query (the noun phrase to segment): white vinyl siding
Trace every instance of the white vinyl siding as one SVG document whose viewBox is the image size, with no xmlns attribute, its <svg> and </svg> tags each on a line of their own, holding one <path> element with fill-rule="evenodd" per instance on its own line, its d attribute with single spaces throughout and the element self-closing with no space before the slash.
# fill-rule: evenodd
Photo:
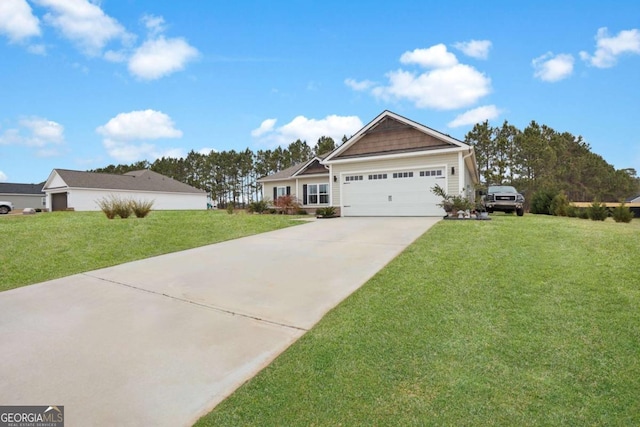
<svg viewBox="0 0 640 427">
<path fill-rule="evenodd" d="M 154 201 L 152 210 L 205 210 L 207 207 L 207 193 L 172 193 L 113 190 L 89 189 L 76 189 L 70 188 L 66 189 L 67 195 L 67 207 L 72 208 L 76 211 L 99 211 L 98 201 L 111 195 L 115 195 L 123 198 L 144 201 Z M 48 210 L 52 208 L 51 193 L 59 192 L 59 190 L 54 190 L 47 192 L 46 201 Z"/>
</svg>

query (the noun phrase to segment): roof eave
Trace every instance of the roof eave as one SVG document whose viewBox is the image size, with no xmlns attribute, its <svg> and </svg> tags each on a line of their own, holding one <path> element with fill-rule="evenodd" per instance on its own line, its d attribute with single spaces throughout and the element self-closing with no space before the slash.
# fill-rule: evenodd
<svg viewBox="0 0 640 427">
<path fill-rule="evenodd" d="M 362 156 L 331 160 L 322 162 L 328 165 L 355 162 L 359 162 L 383 159 L 398 158 L 417 157 L 427 155 L 431 155 L 455 153 L 467 151 L 467 148 L 459 147 L 452 147 L 452 148 L 428 150 L 424 150 L 399 153 L 388 153 L 376 155 Z"/>
</svg>

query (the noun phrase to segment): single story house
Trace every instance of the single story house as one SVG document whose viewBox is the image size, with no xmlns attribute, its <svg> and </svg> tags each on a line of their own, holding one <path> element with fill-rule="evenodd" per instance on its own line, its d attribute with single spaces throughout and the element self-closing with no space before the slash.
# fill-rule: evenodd
<svg viewBox="0 0 640 427">
<path fill-rule="evenodd" d="M 640 195 L 633 197 L 627 199 L 626 202 L 629 203 L 640 203 Z"/>
<path fill-rule="evenodd" d="M 258 180 L 262 185 L 263 197 L 274 200 L 281 195 L 291 195 L 297 198 L 303 208 L 311 210 L 327 206 L 334 206 L 341 216 L 443 216 L 445 211 L 437 205 L 442 201 L 430 191 L 437 183 L 450 194 L 468 196 L 472 201 L 475 196 L 475 184 L 479 183 L 479 173 L 473 147 L 454 138 L 389 111 L 384 111 L 343 144 L 325 156 L 320 156 Z"/>
<path fill-rule="evenodd" d="M 37 184 L 7 183 L 0 183 L 0 200 L 12 202 L 15 211 L 22 210 L 26 208 L 41 209 L 45 207 L 45 194 L 42 189 L 45 182 Z"/>
<path fill-rule="evenodd" d="M 85 211 L 96 211 L 100 210 L 97 202 L 113 195 L 124 198 L 142 201 L 154 201 L 153 210 L 198 210 L 207 208 L 207 196 L 206 192 L 150 170 L 133 171 L 122 175 L 114 174 L 89 172 L 61 169 L 54 169 L 49 176 L 43 187 L 46 196 L 46 207 L 52 211 L 68 210 Z"/>
</svg>

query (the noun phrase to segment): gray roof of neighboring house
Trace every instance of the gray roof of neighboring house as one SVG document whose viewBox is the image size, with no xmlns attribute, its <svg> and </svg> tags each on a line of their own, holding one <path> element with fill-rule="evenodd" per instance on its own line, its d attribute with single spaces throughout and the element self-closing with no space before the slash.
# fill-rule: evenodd
<svg viewBox="0 0 640 427">
<path fill-rule="evenodd" d="M 150 170 L 144 170 L 134 171 L 121 175 L 113 174 L 78 171 L 62 169 L 53 169 L 58 174 L 70 188 L 87 188 L 117 190 L 142 191 L 168 192 L 177 193 L 204 193 L 204 191 L 188 185 Z"/>
<path fill-rule="evenodd" d="M 288 168 L 282 170 L 270 175 L 268 175 L 259 179 L 258 182 L 266 181 L 270 181 L 283 180 L 290 178 L 304 167 L 307 165 L 311 165 L 315 159 L 323 160 L 329 153 L 329 152 L 316 156 L 309 160 L 302 162 L 296 164 Z M 328 170 L 326 172 L 328 175 Z"/>
<path fill-rule="evenodd" d="M 10 183 L 0 183 L 0 194 L 9 194 L 32 195 L 44 195 L 42 190 L 44 182 L 37 184 L 32 184 Z"/>
</svg>

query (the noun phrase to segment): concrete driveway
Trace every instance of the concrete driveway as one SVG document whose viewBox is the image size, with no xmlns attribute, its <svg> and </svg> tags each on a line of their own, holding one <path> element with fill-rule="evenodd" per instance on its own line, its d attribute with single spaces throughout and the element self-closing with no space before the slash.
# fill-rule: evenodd
<svg viewBox="0 0 640 427">
<path fill-rule="evenodd" d="M 64 405 L 67 426 L 138 426 L 143 425 L 166 426 L 190 425 L 259 371 L 321 319 L 323 315 L 359 287 L 436 222 L 439 218 L 340 218 L 310 222 L 299 226 L 89 272 L 0 293 L 0 405 Z"/>
</svg>

